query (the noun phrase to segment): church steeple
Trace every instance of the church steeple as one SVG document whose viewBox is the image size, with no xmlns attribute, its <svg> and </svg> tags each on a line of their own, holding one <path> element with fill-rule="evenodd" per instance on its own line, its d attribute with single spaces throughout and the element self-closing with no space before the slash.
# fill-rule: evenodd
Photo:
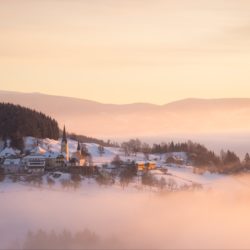
<svg viewBox="0 0 250 250">
<path fill-rule="evenodd" d="M 65 126 L 64 124 L 63 134 L 62 141 L 62 142 L 66 142 L 67 143 L 66 131 Z"/>
<path fill-rule="evenodd" d="M 65 155 L 66 160 L 69 161 L 69 150 L 68 143 L 67 139 L 65 126 L 64 125 L 63 134 L 61 146 L 61 153 Z"/>
<path fill-rule="evenodd" d="M 80 152 L 81 152 L 81 148 L 79 140 L 78 142 L 77 151 Z"/>
</svg>

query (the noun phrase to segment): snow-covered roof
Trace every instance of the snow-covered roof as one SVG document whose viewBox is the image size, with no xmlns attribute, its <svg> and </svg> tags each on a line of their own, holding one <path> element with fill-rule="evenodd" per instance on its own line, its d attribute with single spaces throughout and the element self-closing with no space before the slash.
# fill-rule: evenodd
<svg viewBox="0 0 250 250">
<path fill-rule="evenodd" d="M 17 156 L 16 155 L 16 151 L 12 148 L 10 147 L 6 147 L 2 152 L 1 150 L 0 157 Z"/>
<path fill-rule="evenodd" d="M 178 159 L 182 160 L 187 161 L 188 157 L 186 152 L 172 152 L 164 154 L 166 155 L 166 158 L 171 157 L 175 157 L 173 158 Z"/>
<path fill-rule="evenodd" d="M 46 152 L 46 150 L 39 146 L 38 146 L 32 150 L 31 153 L 34 154 L 45 154 Z"/>
<path fill-rule="evenodd" d="M 40 154 L 31 154 L 33 155 L 28 155 L 24 157 L 25 160 L 30 159 L 45 159 L 45 156 Z"/>
<path fill-rule="evenodd" d="M 4 163 L 2 164 L 6 166 L 9 165 L 20 165 L 21 161 L 21 159 L 19 158 L 15 159 L 5 159 Z"/>
<path fill-rule="evenodd" d="M 61 155 L 63 155 L 61 153 L 52 151 L 48 151 L 50 152 L 46 152 L 44 155 L 44 157 L 49 158 L 56 158 Z"/>
</svg>

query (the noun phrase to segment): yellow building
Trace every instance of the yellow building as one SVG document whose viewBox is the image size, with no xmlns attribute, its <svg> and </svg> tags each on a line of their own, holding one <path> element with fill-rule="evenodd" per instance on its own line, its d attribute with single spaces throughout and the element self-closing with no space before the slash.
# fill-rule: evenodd
<svg viewBox="0 0 250 250">
<path fill-rule="evenodd" d="M 142 161 L 138 161 L 137 163 L 136 161 L 136 166 L 138 171 L 151 170 L 157 169 L 156 168 L 156 163 L 151 161 L 147 162 Z"/>
<path fill-rule="evenodd" d="M 146 165 L 147 170 L 152 170 L 156 169 L 156 163 L 154 162 L 147 162 Z"/>
<path fill-rule="evenodd" d="M 145 162 L 139 161 L 141 162 L 136 162 L 137 171 L 141 171 L 145 170 Z"/>
</svg>

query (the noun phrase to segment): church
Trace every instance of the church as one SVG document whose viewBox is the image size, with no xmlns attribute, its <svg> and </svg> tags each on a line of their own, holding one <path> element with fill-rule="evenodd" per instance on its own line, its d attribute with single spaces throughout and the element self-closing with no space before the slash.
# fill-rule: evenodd
<svg viewBox="0 0 250 250">
<path fill-rule="evenodd" d="M 84 156 L 82 154 L 81 146 L 79 142 L 78 143 L 77 150 L 74 154 L 73 152 L 70 162 L 72 166 L 80 166 L 80 167 L 85 165 L 86 160 Z"/>
<path fill-rule="evenodd" d="M 61 154 L 64 155 L 65 158 L 68 163 L 69 161 L 69 165 L 72 166 L 84 166 L 86 161 L 85 157 L 82 154 L 81 146 L 79 142 L 78 141 L 77 151 L 73 153 L 72 154 L 70 158 L 69 152 L 69 148 L 68 141 L 67 139 L 65 126 L 64 125 L 63 134 L 61 145 Z"/>
</svg>

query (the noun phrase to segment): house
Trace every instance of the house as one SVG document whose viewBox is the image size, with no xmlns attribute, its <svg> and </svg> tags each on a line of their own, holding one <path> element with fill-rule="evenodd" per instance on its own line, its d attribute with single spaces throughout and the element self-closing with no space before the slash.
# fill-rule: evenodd
<svg viewBox="0 0 250 250">
<path fill-rule="evenodd" d="M 67 164 L 67 162 L 65 158 L 64 154 L 59 153 L 50 151 L 48 153 L 47 151 L 44 155 L 46 162 L 46 168 L 51 169 L 49 168 L 54 168 L 65 167 Z"/>
<path fill-rule="evenodd" d="M 20 154 L 20 151 L 18 150 L 14 150 L 11 146 L 11 140 L 9 139 L 7 139 L 5 143 L 6 143 L 6 147 L 0 152 L 0 158 L 4 159 L 10 156 L 17 156 L 15 155 Z"/>
<path fill-rule="evenodd" d="M 0 152 L 0 158 L 4 159 L 12 156 L 17 156 L 17 154 L 18 152 L 11 147 L 7 146 L 5 149 Z"/>
<path fill-rule="evenodd" d="M 145 170 L 145 162 L 143 161 L 137 161 L 136 164 L 137 171 L 141 171 Z"/>
<path fill-rule="evenodd" d="M 156 162 L 150 161 L 149 160 L 146 164 L 146 169 L 149 170 L 155 170 L 156 168 Z"/>
<path fill-rule="evenodd" d="M 137 161 L 136 164 L 137 171 L 152 170 L 156 169 L 156 163 L 152 161 L 146 161 L 148 162 L 141 161 Z"/>
<path fill-rule="evenodd" d="M 38 172 L 42 171 L 43 172 L 45 168 L 46 164 L 46 160 L 45 156 L 46 150 L 45 150 L 41 147 L 38 144 L 37 147 L 36 147 L 32 150 L 30 155 L 28 155 L 23 158 L 23 162 L 26 169 L 33 172 Z"/>
<path fill-rule="evenodd" d="M 6 173 L 16 172 L 20 168 L 21 162 L 20 156 L 19 158 L 18 155 L 20 155 L 20 151 L 18 150 L 13 149 L 10 145 L 11 145 L 11 141 L 7 139 L 6 144 L 7 145 L 0 153 L 0 163 L 2 167 Z"/>
<path fill-rule="evenodd" d="M 183 165 L 184 164 L 184 160 L 175 156 L 169 156 L 168 158 L 167 156 L 166 163 L 170 164 Z"/>
<path fill-rule="evenodd" d="M 24 157 L 23 160 L 24 165 L 27 170 L 33 172 L 43 172 L 45 169 L 46 163 L 46 159 L 44 155 L 38 154 L 33 154 Z"/>
<path fill-rule="evenodd" d="M 4 170 L 4 172 L 8 174 L 9 173 L 16 173 L 21 172 L 23 167 L 22 160 L 21 158 L 11 157 L 5 159 L 2 165 L 2 167 Z"/>
</svg>

